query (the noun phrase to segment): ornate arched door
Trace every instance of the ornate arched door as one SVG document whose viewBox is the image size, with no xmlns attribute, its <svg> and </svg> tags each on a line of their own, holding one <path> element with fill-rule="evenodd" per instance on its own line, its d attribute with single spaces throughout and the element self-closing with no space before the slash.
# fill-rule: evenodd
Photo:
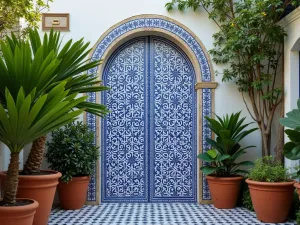
<svg viewBox="0 0 300 225">
<path fill-rule="evenodd" d="M 196 201 L 196 156 L 197 152 L 196 139 L 197 134 L 196 129 L 196 109 L 195 74 L 193 66 L 184 52 L 173 43 L 163 38 L 152 36 L 135 38 L 127 42 L 117 49 L 110 57 L 105 66 L 103 74 L 103 81 L 105 85 L 111 87 L 110 91 L 105 92 L 102 96 L 102 102 L 107 105 L 111 112 L 102 122 L 101 141 L 102 154 L 101 173 L 102 202 L 133 201 L 141 202 L 168 201 Z"/>
</svg>

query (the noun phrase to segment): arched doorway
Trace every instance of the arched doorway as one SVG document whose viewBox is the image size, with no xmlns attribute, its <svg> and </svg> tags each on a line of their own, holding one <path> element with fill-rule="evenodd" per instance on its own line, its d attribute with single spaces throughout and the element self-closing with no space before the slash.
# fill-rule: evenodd
<svg viewBox="0 0 300 225">
<path fill-rule="evenodd" d="M 196 84 L 194 88 L 196 95 L 197 101 L 194 106 L 196 111 L 197 119 L 194 124 L 196 131 L 196 155 L 210 149 L 210 147 L 205 138 L 213 136 L 207 125 L 207 121 L 203 118 L 206 116 L 214 117 L 213 113 L 214 109 L 214 95 L 217 84 L 214 80 L 213 69 L 207 51 L 197 36 L 184 25 L 168 17 L 159 15 L 148 14 L 146 15 L 140 15 L 131 17 L 120 22 L 113 26 L 105 32 L 94 46 L 91 58 L 97 60 L 103 59 L 103 63 L 97 68 L 87 71 L 91 74 L 97 75 L 101 81 L 105 75 L 104 70 L 112 56 L 120 46 L 129 41 L 139 37 L 152 36 L 156 36 L 164 38 L 164 40 L 175 44 L 191 63 L 195 73 L 195 80 Z M 87 200 L 87 204 L 99 204 L 101 199 L 103 199 L 103 161 L 96 163 L 95 174 L 91 176 L 91 180 L 89 186 Z M 198 160 L 196 162 L 196 179 L 197 183 L 194 184 L 194 190 L 197 190 L 196 197 L 198 203 L 211 203 L 209 190 L 205 176 L 201 173 L 200 168 L 203 164 Z M 100 149 L 104 149 L 102 138 L 103 138 L 102 128 L 104 121 L 91 114 L 87 113 L 85 117 L 87 125 L 95 132 L 95 144 L 100 145 Z M 88 93 L 88 101 L 94 103 L 103 101 L 103 96 L 92 93 Z M 145 51 L 151 51 L 148 47 Z"/>
<path fill-rule="evenodd" d="M 195 88 L 196 82 L 195 71 L 188 57 L 178 46 L 164 38 L 152 36 L 146 36 L 133 39 L 125 43 L 112 54 L 105 65 L 103 79 L 104 85 L 111 87 L 110 91 L 105 92 L 102 96 L 102 102 L 112 111 L 102 122 L 101 134 L 102 158 L 102 196 L 102 201 L 188 201 L 196 202 L 196 157 L 197 153 L 196 142 L 197 138 L 196 125 L 196 93 Z"/>
</svg>

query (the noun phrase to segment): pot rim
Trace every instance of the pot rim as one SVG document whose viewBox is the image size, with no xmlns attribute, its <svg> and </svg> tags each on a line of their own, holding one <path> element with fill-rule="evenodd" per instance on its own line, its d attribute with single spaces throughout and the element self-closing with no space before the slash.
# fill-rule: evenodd
<svg viewBox="0 0 300 225">
<path fill-rule="evenodd" d="M 19 180 L 22 179 L 39 180 L 56 179 L 60 178 L 63 175 L 60 172 L 51 170 L 40 170 L 43 172 L 48 172 L 51 174 L 35 175 L 19 175 Z M 0 171 L 0 177 L 5 177 L 6 175 L 6 171 L 2 171 L 1 173 Z"/>
<path fill-rule="evenodd" d="M 242 180 L 244 177 L 240 175 L 239 175 L 232 177 L 219 177 L 210 175 L 206 175 L 206 178 L 209 180 L 222 180 L 227 181 Z"/>
<path fill-rule="evenodd" d="M 15 200 L 29 200 L 33 202 L 30 204 L 19 206 L 0 206 L 0 210 L 3 211 L 20 211 L 33 209 L 37 209 L 39 205 L 39 204 L 36 200 L 28 198 L 18 198 Z M 2 200 L 1 198 L 0 200 Z"/>
<path fill-rule="evenodd" d="M 294 185 L 296 181 L 292 180 L 293 181 L 281 182 L 263 182 L 255 181 L 248 179 L 246 179 L 246 183 L 249 185 L 253 185 L 268 186 L 291 186 L 291 185 L 293 186 Z"/>
<path fill-rule="evenodd" d="M 72 177 L 72 180 L 70 180 L 70 182 L 73 181 L 77 181 L 88 180 L 90 179 L 90 176 L 81 176 L 77 177 Z M 63 182 L 60 177 L 59 181 L 62 182 Z"/>
</svg>

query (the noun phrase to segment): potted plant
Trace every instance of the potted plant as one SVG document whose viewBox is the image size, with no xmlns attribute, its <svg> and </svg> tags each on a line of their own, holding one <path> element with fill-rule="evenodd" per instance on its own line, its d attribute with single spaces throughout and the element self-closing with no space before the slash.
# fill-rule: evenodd
<svg viewBox="0 0 300 225">
<path fill-rule="evenodd" d="M 58 187 L 58 191 L 60 203 L 64 209 L 69 210 L 81 209 L 85 203 L 89 180 L 89 176 L 92 175 L 94 166 L 99 156 L 99 148 L 94 145 L 94 133 L 90 131 L 88 127 L 81 122 L 77 122 L 76 124 L 74 123 L 69 124 L 63 128 L 59 128 L 51 133 L 52 140 L 46 143 L 48 147 L 46 155 L 47 161 L 51 169 L 61 172 L 62 176 L 60 179 Z"/>
<path fill-rule="evenodd" d="M 36 100 L 35 95 L 39 90 L 34 87 L 30 94 L 26 95 L 23 87 L 20 87 L 15 99 L 10 90 L 6 89 L 5 94 L 5 99 L 1 101 L 0 108 L 0 141 L 7 145 L 11 153 L 10 163 L 5 178 L 4 187 L 3 191 L 4 195 L 3 199 L 0 203 L 0 224 L 11 225 L 31 225 L 33 221 L 33 217 L 38 204 L 35 200 L 27 199 L 16 199 L 18 183 L 19 165 L 19 154 L 25 145 L 29 143 L 36 138 L 57 128 L 73 121 L 83 110 L 70 111 L 74 105 L 85 100 L 86 96 L 76 99 L 65 96 L 68 91 L 65 90 L 66 82 L 61 82 L 56 86 L 47 94 L 42 95 Z M 26 54 L 28 49 L 25 42 L 18 50 L 21 56 L 22 52 Z M 20 57 L 14 59 L 17 64 L 22 68 L 24 58 Z M 15 64 L 2 64 L 0 59 L 0 66 L 7 66 L 14 71 L 20 68 L 10 67 Z M 7 57 L 6 53 L 5 44 L 2 44 L 1 48 L 4 54 L 4 58 Z M 18 71 L 22 74 L 22 70 Z M 19 73 L 13 75 L 20 75 Z M 11 57 L 9 60 L 13 60 Z"/>
<path fill-rule="evenodd" d="M 252 165 L 254 164 L 249 161 L 236 162 L 241 155 L 245 154 L 247 149 L 256 146 L 250 146 L 242 148 L 239 142 L 250 133 L 254 132 L 258 128 L 254 128 L 249 130 L 244 130 L 252 123 L 245 124 L 244 122 L 245 118 L 240 119 L 240 112 L 229 115 L 227 114 L 225 117 L 221 118 L 217 116 L 217 119 L 205 117 L 207 119 L 209 127 L 216 136 L 216 140 L 208 138 L 205 140 L 214 148 L 202 154 L 198 155 L 198 158 L 202 159 L 205 163 L 201 169 L 206 176 L 212 198 L 213 203 L 216 208 L 226 209 L 235 207 L 240 190 L 241 182 L 244 177 L 239 174 L 248 172 L 239 167 Z"/>
<path fill-rule="evenodd" d="M 249 188 L 254 209 L 258 219 L 263 222 L 270 223 L 281 223 L 286 221 L 292 204 L 294 188 L 293 186 L 295 181 L 291 180 L 286 168 L 279 162 L 275 160 L 272 156 L 267 156 L 263 158 L 256 160 L 255 165 L 251 170 L 246 181 L 248 184 Z"/>
<path fill-rule="evenodd" d="M 90 51 L 88 48 L 89 43 L 84 43 L 83 39 L 74 42 L 70 40 L 64 45 L 62 45 L 62 39 L 59 32 L 51 31 L 49 34 L 45 33 L 42 40 L 37 30 L 29 29 L 29 43 L 26 42 L 27 49 L 24 55 L 18 55 L 17 47 L 23 44 L 23 40 L 16 37 L 12 34 L 11 38 L 6 36 L 6 48 L 8 53 L 5 53 L 7 60 L 11 56 L 16 58 L 23 57 L 28 57 L 23 61 L 27 66 L 14 65 L 18 70 L 15 71 L 5 67 L 0 67 L 0 103 L 4 98 L 3 94 L 5 87 L 12 91 L 14 96 L 16 87 L 23 87 L 26 93 L 30 93 L 31 88 L 38 84 L 37 90 L 41 90 L 34 94 L 35 99 L 39 98 L 42 94 L 49 93 L 51 88 L 62 81 L 66 82 L 65 88 L 68 89 L 66 96 L 72 98 L 78 93 L 95 92 L 109 89 L 101 85 L 101 83 L 94 74 L 90 74 L 84 73 L 88 70 L 93 69 L 99 65 L 100 61 L 90 61 L 86 58 Z M 31 149 L 27 160 L 24 166 L 24 170 L 20 173 L 17 198 L 28 198 L 38 200 L 39 206 L 34 219 L 34 225 L 46 225 L 50 214 L 58 180 L 61 174 L 54 171 L 44 170 L 41 171 L 41 165 L 43 161 L 46 137 L 46 133 L 33 140 Z M 87 112 L 102 116 L 108 112 L 104 105 L 81 101 L 73 105 L 73 109 L 82 109 Z M 30 71 L 33 75 L 28 75 L 30 68 L 36 68 L 36 71 Z M 21 69 L 23 69 L 22 74 L 18 76 L 13 74 L 17 71 L 19 74 Z M 45 70 L 47 64 L 52 66 L 50 70 Z M 7 77 L 7 73 L 12 74 L 12 76 Z M 6 175 L 3 172 L 2 177 Z"/>
<path fill-rule="evenodd" d="M 293 128 L 285 130 L 285 132 L 290 140 L 290 141 L 285 144 L 284 146 L 284 150 L 283 152 L 285 157 L 291 160 L 295 160 L 299 161 L 300 157 L 300 99 L 298 99 L 297 104 L 297 109 L 295 109 L 290 112 L 288 112 L 286 118 L 281 118 L 280 121 L 281 125 L 286 127 Z M 292 179 L 300 178 L 300 167 L 296 167 L 296 172 L 292 174 Z M 297 192 L 300 199 L 300 182 L 299 184 L 298 182 L 293 185 L 297 188 Z"/>
</svg>

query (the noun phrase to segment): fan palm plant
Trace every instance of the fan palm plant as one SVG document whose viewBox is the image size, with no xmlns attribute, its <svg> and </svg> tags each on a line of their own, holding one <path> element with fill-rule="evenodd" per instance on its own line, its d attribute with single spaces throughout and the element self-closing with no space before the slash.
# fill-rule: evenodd
<svg viewBox="0 0 300 225">
<path fill-rule="evenodd" d="M 25 145 L 29 143 L 38 137 L 47 133 L 76 119 L 77 116 L 83 112 L 82 108 L 72 112 L 71 109 L 79 103 L 84 101 L 85 97 L 75 99 L 76 94 L 68 96 L 68 90 L 65 90 L 66 82 L 61 82 L 47 93 L 36 98 L 37 89 L 33 88 L 30 94 L 26 95 L 23 87 L 20 88 L 15 99 L 10 91 L 7 88 L 5 92 L 5 97 L 0 105 L 0 141 L 7 145 L 11 153 L 11 157 L 4 186 L 4 196 L 3 200 L 4 204 L 11 205 L 16 204 L 16 196 L 18 183 L 19 163 L 19 154 Z M 1 105 L 5 103 L 5 108 Z"/>
<path fill-rule="evenodd" d="M 69 91 L 68 96 L 77 93 L 99 92 L 109 89 L 106 87 L 101 85 L 101 83 L 94 74 L 89 74 L 85 72 L 96 67 L 100 64 L 100 61 L 92 61 L 86 58 L 92 49 L 88 49 L 89 43 L 85 43 L 82 39 L 73 43 L 72 39 L 68 41 L 62 46 L 62 39 L 59 32 L 52 31 L 48 34 L 45 34 L 42 40 L 37 30 L 29 30 L 29 40 L 33 55 L 37 56 L 41 60 L 46 60 L 49 55 L 50 54 L 57 59 L 57 65 L 53 71 L 51 79 L 47 79 L 49 88 L 50 87 L 61 81 L 66 81 L 66 87 Z M 43 159 L 46 139 L 46 135 L 42 135 L 33 141 L 30 153 L 24 167 L 23 174 L 39 174 L 41 165 Z M 77 104 L 75 108 L 83 109 L 87 112 L 100 116 L 107 115 L 108 111 L 104 105 L 84 101 Z M 7 36 L 7 43 L 9 43 L 10 52 L 14 52 L 15 47 L 19 46 L 22 41 L 18 39 L 13 35 L 11 38 Z M 9 85 L 13 90 L 14 83 L 23 81 L 14 75 L 13 79 L 9 80 L 5 86 Z M 3 93 L 1 96 L 1 90 L 4 90 L 4 85 L 0 86 L 0 103 L 4 97 Z M 42 89 L 47 92 L 49 89 Z M 0 70 L 0 80 L 1 78 L 1 68 Z"/>
<path fill-rule="evenodd" d="M 84 101 L 86 97 L 75 98 L 79 92 L 71 92 L 66 88 L 68 81 L 54 82 L 56 76 L 55 72 L 60 65 L 60 61 L 53 50 L 45 52 L 43 45 L 36 49 L 36 54 L 32 54 L 32 49 L 29 43 L 23 40 L 19 40 L 17 45 L 13 46 L 9 41 L 5 42 L 1 41 L 2 56 L 0 59 L 0 122 L 0 141 L 7 145 L 11 152 L 11 158 L 4 186 L 4 198 L 3 200 L 5 204 L 14 204 L 15 202 L 18 180 L 19 154 L 23 147 L 35 139 L 47 133 L 76 119 L 79 114 L 83 112 L 83 109 L 71 110 L 76 106 Z"/>
</svg>

